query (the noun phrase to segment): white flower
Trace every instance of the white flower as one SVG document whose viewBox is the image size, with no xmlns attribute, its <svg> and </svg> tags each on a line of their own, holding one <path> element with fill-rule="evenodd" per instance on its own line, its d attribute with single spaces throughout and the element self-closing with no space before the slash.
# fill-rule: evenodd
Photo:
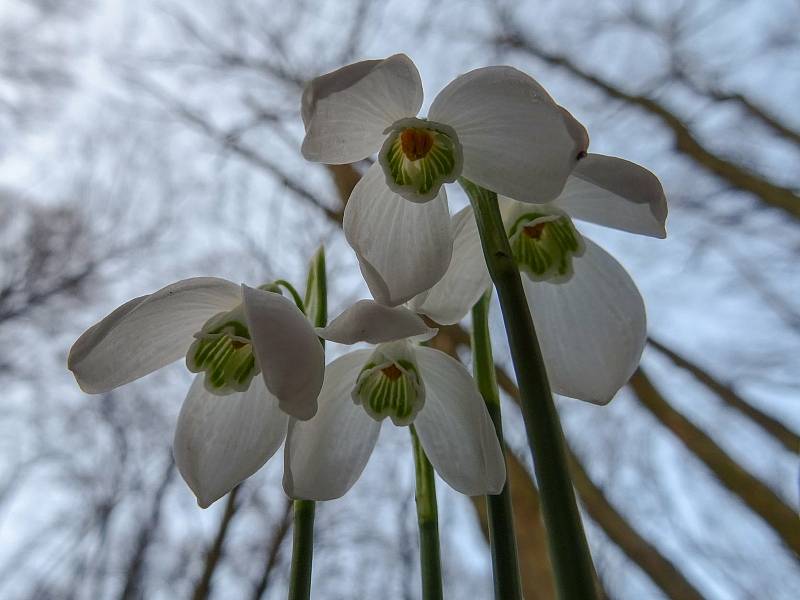
<svg viewBox="0 0 800 600">
<path fill-rule="evenodd" d="M 289 416 L 307 420 L 315 414 L 324 374 L 324 353 L 312 326 L 295 304 L 280 295 L 215 278 L 194 278 L 173 283 L 156 292 L 127 302 L 89 329 L 73 344 L 67 362 L 81 388 L 88 393 L 103 393 L 144 376 L 186 355 L 187 367 L 198 373 L 184 402 L 176 428 L 173 451 L 178 468 L 202 507 L 207 507 L 260 468 L 276 452 L 285 438 Z"/>
<path fill-rule="evenodd" d="M 335 360 L 327 366 L 317 416 L 305 422 L 291 420 L 285 448 L 284 489 L 290 497 L 326 501 L 344 495 L 360 476 L 374 448 L 383 421 L 387 416 L 397 425 L 413 425 L 428 457 L 439 475 L 453 488 L 467 495 L 497 494 L 505 483 L 505 466 L 501 448 L 487 410 L 471 376 L 460 363 L 441 351 L 416 345 L 415 341 L 429 339 L 437 331 L 428 328 L 420 317 L 403 307 L 390 308 L 368 300 L 358 302 L 317 333 L 326 339 L 347 344 L 365 340 L 377 345 L 375 349 L 355 350 Z"/>
<path fill-rule="evenodd" d="M 386 59 L 358 62 L 312 80 L 303 93 L 302 114 L 307 131 L 301 151 L 308 160 L 331 164 L 356 162 L 378 152 L 378 160 L 357 184 L 346 207 L 343 226 L 348 241 L 358 255 L 360 267 L 375 300 L 394 307 L 432 286 L 442 277 L 450 261 L 452 246 L 446 194 L 442 184 L 463 176 L 484 187 L 516 199 L 546 202 L 557 196 L 588 141 L 585 130 L 529 76 L 513 68 L 500 66 L 477 69 L 456 78 L 437 95 L 425 120 L 417 117 L 423 101 L 422 81 L 414 64 L 407 56 L 399 54 Z"/>
<path fill-rule="evenodd" d="M 653 174 L 638 165 L 618 158 L 590 154 L 578 162 L 560 197 L 545 205 L 526 204 L 501 198 L 505 222 L 513 253 L 523 274 L 523 283 L 553 389 L 556 393 L 600 404 L 606 404 L 628 380 L 639 363 L 646 339 L 646 319 L 643 301 L 632 279 L 614 258 L 575 230 L 571 217 L 634 233 L 663 238 L 667 209 L 662 186 Z M 409 304 L 410 308 L 444 325 L 460 321 L 491 284 L 486 266 L 472 209 L 468 207 L 453 216 L 454 254 L 448 271 L 436 286 L 414 298 Z"/>
</svg>

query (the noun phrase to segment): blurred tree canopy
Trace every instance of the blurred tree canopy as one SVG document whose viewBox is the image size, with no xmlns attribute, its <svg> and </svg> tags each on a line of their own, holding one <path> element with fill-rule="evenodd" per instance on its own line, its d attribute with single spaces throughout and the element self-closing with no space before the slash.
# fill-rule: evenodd
<svg viewBox="0 0 800 600">
<path fill-rule="evenodd" d="M 593 407 L 565 399 L 559 403 L 569 443 L 574 482 L 585 516 L 600 583 L 607 598 L 793 599 L 800 588 L 798 497 L 800 330 L 800 169 L 800 4 L 791 0 L 679 0 L 368 2 L 149 0 L 144 2 L 16 0 L 0 10 L 0 375 L 4 390 L 0 422 L 0 595 L 4 598 L 279 598 L 285 595 L 290 533 L 289 506 L 280 488 L 280 459 L 207 511 L 200 511 L 174 472 L 170 438 L 189 374 L 176 367 L 104 396 L 83 396 L 65 369 L 66 351 L 80 332 L 118 304 L 183 276 L 215 275 L 256 285 L 277 276 L 301 283 L 306 260 L 321 242 L 328 246 L 332 315 L 366 292 L 340 230 L 344 204 L 367 164 L 326 167 L 302 161 L 299 97 L 306 80 L 348 62 L 406 52 L 423 70 L 427 99 L 456 74 L 487 64 L 511 64 L 533 75 L 589 129 L 593 151 L 634 159 L 660 176 L 670 201 L 669 240 L 663 244 L 591 229 L 631 271 L 647 301 L 651 339 L 642 366 L 609 407 Z M 384 435 L 362 481 L 343 499 L 319 505 L 313 593 L 318 598 L 418 598 L 412 460 L 405 436 Z M 526 599 L 550 600 L 555 593 L 505 347 L 497 347 L 498 377 L 504 396 L 509 465 Z M 462 498 L 439 481 L 446 596 L 491 598 L 491 578 L 482 498 Z M 442 328 L 433 344 L 469 364 L 469 323 Z"/>
</svg>

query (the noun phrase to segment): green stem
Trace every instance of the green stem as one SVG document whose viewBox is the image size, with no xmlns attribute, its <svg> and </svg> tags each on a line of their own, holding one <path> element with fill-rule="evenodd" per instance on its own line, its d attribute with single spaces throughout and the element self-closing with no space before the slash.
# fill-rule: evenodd
<svg viewBox="0 0 800 600">
<path fill-rule="evenodd" d="M 461 177 L 460 183 L 469 196 L 474 212 L 488 269 L 497 290 L 520 394 L 520 402 L 542 502 L 542 511 L 548 534 L 549 548 L 559 595 L 562 600 L 589 600 L 597 598 L 593 567 L 568 469 L 564 437 L 550 388 L 543 359 L 517 266 L 511 251 L 495 193 L 484 189 Z"/>
<path fill-rule="evenodd" d="M 309 600 L 311 584 L 313 549 L 313 534 L 315 510 L 315 502 L 307 500 L 294 500 L 293 504 L 294 520 L 292 556 L 289 590 L 288 596 L 289 600 Z"/>
<path fill-rule="evenodd" d="M 420 543 L 420 563 L 423 600 L 439 600 L 443 599 L 442 585 L 440 551 L 438 527 L 438 514 L 435 485 L 434 470 L 420 443 L 413 424 L 409 429 L 411 433 L 415 462 L 416 480 L 416 502 Z"/>
<path fill-rule="evenodd" d="M 316 327 L 324 327 L 327 322 L 327 296 L 326 273 L 326 264 L 324 248 L 321 245 L 312 258 L 310 262 L 306 286 L 306 291 L 304 303 L 305 309 L 305 313 Z M 324 347 L 324 340 L 320 339 L 320 340 Z"/>
<path fill-rule="evenodd" d="M 315 502 L 308 500 L 294 500 L 293 505 L 294 519 L 292 556 L 288 600 L 309 600 L 312 574 L 313 546 L 315 507 Z M 327 299 L 326 268 L 324 248 L 320 247 L 311 260 L 308 273 L 305 300 L 301 300 L 296 290 L 284 280 L 279 280 L 274 283 L 286 286 L 303 311 L 316 327 L 325 327 L 327 320 Z M 324 340 L 320 339 L 320 342 L 324 345 Z"/>
<path fill-rule="evenodd" d="M 508 479 L 499 495 L 487 495 L 486 499 L 493 570 L 495 600 L 522 600 L 522 593 L 510 489 L 510 483 Z M 503 444 L 503 434 L 500 399 L 497 384 L 488 321 L 491 293 L 490 289 L 472 308 L 472 334 L 471 339 L 474 379 L 485 402 L 499 440 Z"/>
</svg>

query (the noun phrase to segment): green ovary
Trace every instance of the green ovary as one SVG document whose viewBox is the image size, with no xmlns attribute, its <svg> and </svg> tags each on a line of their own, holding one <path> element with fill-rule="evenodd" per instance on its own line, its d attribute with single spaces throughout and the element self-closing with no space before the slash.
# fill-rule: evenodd
<svg viewBox="0 0 800 600">
<path fill-rule="evenodd" d="M 205 372 L 204 385 L 209 392 L 220 395 L 247 391 L 254 377 L 260 370 L 256 364 L 252 349 L 249 332 L 242 317 L 241 308 L 225 313 L 221 313 L 207 321 L 200 332 L 195 335 L 195 339 L 186 355 L 187 368 L 194 373 Z"/>
<path fill-rule="evenodd" d="M 567 281 L 573 274 L 573 258 L 583 254 L 585 247 L 582 238 L 567 215 L 549 214 L 532 212 L 521 216 L 509 230 L 509 240 L 513 255 L 519 267 L 523 271 L 534 281 L 550 281 L 555 283 Z"/>
<path fill-rule="evenodd" d="M 417 368 L 410 361 L 400 360 L 379 365 L 368 363 L 359 376 L 352 396 L 356 403 L 362 405 L 369 415 L 379 422 L 389 416 L 396 425 L 409 425 L 424 402 L 421 380 Z"/>
</svg>

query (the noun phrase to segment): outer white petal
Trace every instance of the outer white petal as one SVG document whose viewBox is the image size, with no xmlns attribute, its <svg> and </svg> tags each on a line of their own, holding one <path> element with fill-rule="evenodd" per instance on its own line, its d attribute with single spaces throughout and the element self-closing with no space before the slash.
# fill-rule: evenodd
<svg viewBox="0 0 800 600">
<path fill-rule="evenodd" d="M 662 238 L 666 237 L 665 222 L 667 215 L 666 199 L 661 183 L 653 173 L 636 164 L 619 158 L 590 153 L 578 162 L 563 191 L 554 203 L 575 218 L 630 232 Z"/>
<path fill-rule="evenodd" d="M 317 328 L 317 334 L 327 340 L 343 344 L 353 344 L 357 342 L 367 342 L 375 344 L 419 336 L 428 336 L 424 339 L 429 339 L 435 335 L 437 330 L 429 328 L 417 314 L 404 307 L 388 307 L 369 300 L 360 300 L 347 309 L 323 328 Z"/>
<path fill-rule="evenodd" d="M 466 495 L 498 494 L 502 489 L 506 478 L 504 457 L 492 423 L 485 405 L 469 372 L 458 362 L 443 352 L 431 348 L 419 347 L 415 352 L 426 391 L 426 402 L 414 422 L 421 443 L 428 457 L 439 475 L 453 488 Z"/>
<path fill-rule="evenodd" d="M 303 422 L 291 420 L 284 453 L 285 461 L 283 484 L 286 493 L 289 497 L 315 500 L 327 500 L 341 497 L 351 488 L 361 474 L 374 448 L 380 429 L 380 423 L 369 417 L 362 407 L 354 405 L 351 395 L 357 377 L 371 355 L 372 350 L 358 350 L 334 360 L 326 369 L 325 380 L 319 401 L 319 411 L 313 419 Z"/>
<path fill-rule="evenodd" d="M 471 207 L 466 207 L 452 217 L 452 229 L 454 237 L 453 255 L 447 271 L 444 276 L 434 287 L 412 299 L 408 304 L 412 310 L 428 316 L 439 324 L 447 325 L 459 322 L 469 311 L 491 284 L 491 280 L 487 269 L 473 212 Z"/>
<path fill-rule="evenodd" d="M 317 398 L 321 389 L 324 375 L 324 351 L 311 324 L 293 302 L 279 294 L 242 286 L 243 305 L 256 359 L 268 390 L 278 398 L 281 409 L 290 415 L 303 420 L 313 417 L 317 409 Z"/>
<path fill-rule="evenodd" d="M 211 278 L 191 278 L 169 285 L 152 294 L 134 299 L 121 306 L 90 328 L 73 345 L 68 356 L 68 367 L 73 372 L 80 387 L 87 393 L 102 393 L 144 376 L 176 360 L 185 354 L 192 342 L 194 334 L 198 332 L 207 320 L 216 314 L 230 310 L 242 301 L 239 286 L 223 279 Z"/>
<path fill-rule="evenodd" d="M 527 75 L 511 67 L 487 67 L 472 71 L 455 79 L 435 99 L 429 113 L 430 119 L 449 125 L 455 129 L 463 148 L 463 176 L 484 187 L 518 200 L 539 203 L 554 199 L 561 191 L 584 145 L 575 138 L 576 129 L 538 83 Z"/>
<path fill-rule="evenodd" d="M 453 246 L 446 195 L 443 186 L 435 199 L 423 204 L 410 202 L 388 189 L 380 164 L 374 163 L 355 187 L 345 209 L 343 226 L 348 242 L 357 254 L 362 273 L 374 298 L 381 304 L 395 306 L 432 287 L 445 273 L 449 264 Z"/>
<path fill-rule="evenodd" d="M 285 437 L 289 418 L 279 407 L 276 398 L 269 394 L 260 378 L 254 378 L 248 392 L 231 394 L 223 397 L 208 393 L 203 384 L 204 375 L 200 374 L 195 379 L 180 411 L 173 447 L 173 454 L 180 473 L 195 494 L 199 505 L 205 508 L 230 491 L 239 483 L 257 471 L 279 448 Z"/>
<path fill-rule="evenodd" d="M 312 161 L 333 164 L 342 164 L 358 161 L 377 151 L 385 138 L 384 130 L 399 119 L 416 116 L 422 104 L 423 94 L 419 73 L 411 60 L 402 53 L 383 60 L 365 61 L 349 65 L 310 81 L 303 94 L 302 114 L 307 133 L 302 145 L 303 157 Z"/>
<path fill-rule="evenodd" d="M 567 283 L 555 284 L 544 282 L 533 282 L 523 275 L 524 284 L 552 387 L 556 393 L 599 404 L 607 404 L 631 376 L 639 363 L 646 340 L 646 319 L 644 303 L 635 284 L 622 266 L 610 255 L 589 239 L 584 238 L 586 249 L 584 255 L 573 260 L 574 275 Z"/>
</svg>

